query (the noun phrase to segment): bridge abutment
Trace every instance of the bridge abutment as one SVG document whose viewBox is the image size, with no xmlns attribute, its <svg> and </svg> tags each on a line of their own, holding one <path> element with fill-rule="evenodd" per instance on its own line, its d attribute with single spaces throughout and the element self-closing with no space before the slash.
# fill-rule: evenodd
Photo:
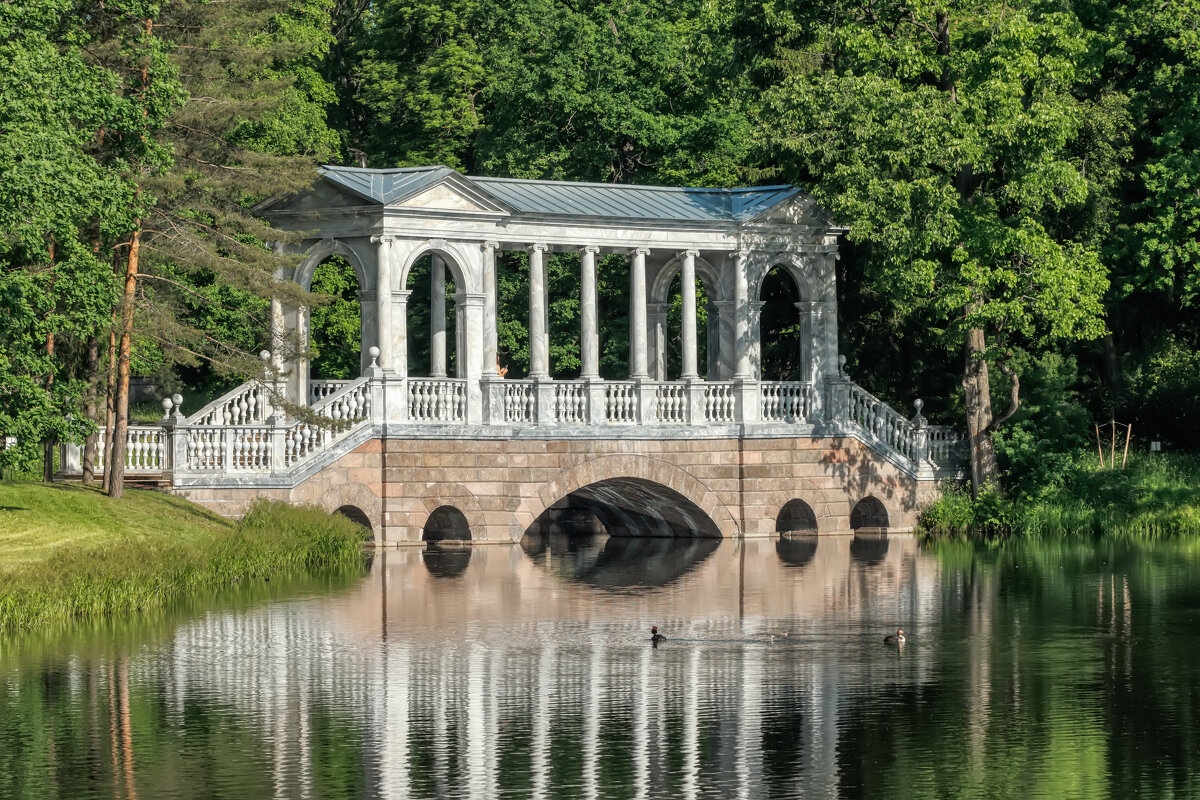
<svg viewBox="0 0 1200 800">
<path fill-rule="evenodd" d="M 347 507 L 358 508 L 371 523 L 376 545 L 420 544 L 428 518 L 439 507 L 450 506 L 465 515 L 472 543 L 519 541 L 541 513 L 589 486 L 633 480 L 644 486 L 663 488 L 662 498 L 680 495 L 705 514 L 723 538 L 774 536 L 780 514 L 788 503 L 798 499 L 812 509 L 818 536 L 851 532 L 852 509 L 865 498 L 874 498 L 886 509 L 889 529 L 911 529 L 920 507 L 937 492 L 934 482 L 915 479 L 852 438 L 788 437 L 766 438 L 727 438 L 653 439 L 505 438 L 371 438 L 292 488 L 217 486 L 176 488 L 177 493 L 227 516 L 239 516 L 259 497 L 317 505 L 331 511 Z"/>
</svg>

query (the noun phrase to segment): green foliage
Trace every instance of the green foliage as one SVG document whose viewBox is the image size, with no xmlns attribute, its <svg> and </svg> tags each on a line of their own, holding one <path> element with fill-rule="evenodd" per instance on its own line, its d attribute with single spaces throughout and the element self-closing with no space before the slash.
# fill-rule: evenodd
<svg viewBox="0 0 1200 800">
<path fill-rule="evenodd" d="M 314 293 L 327 296 L 328 302 L 312 307 L 310 313 L 310 332 L 311 364 L 313 376 L 328 379 L 348 379 L 358 377 L 361 371 L 361 306 L 358 299 L 359 286 L 357 277 L 351 265 L 338 255 L 320 264 L 314 272 L 310 289 Z"/>
<path fill-rule="evenodd" d="M 1135 430 L 1140 436 L 1165 441 L 1168 448 L 1175 447 L 1195 451 L 1200 449 L 1200 433 L 1194 421 L 1200 418 L 1200 351 L 1196 347 L 1191 336 L 1185 338 L 1167 335 L 1150 347 L 1128 375 L 1129 393 L 1137 399 L 1138 413 L 1135 421 Z"/>
</svg>

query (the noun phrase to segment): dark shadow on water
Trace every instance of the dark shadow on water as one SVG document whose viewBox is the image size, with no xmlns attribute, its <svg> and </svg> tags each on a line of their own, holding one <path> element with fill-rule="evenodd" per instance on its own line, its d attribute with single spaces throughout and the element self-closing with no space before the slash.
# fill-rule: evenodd
<svg viewBox="0 0 1200 800">
<path fill-rule="evenodd" d="M 852 560 L 867 566 L 872 566 L 881 563 L 887 556 L 890 546 L 890 540 L 883 531 L 869 533 L 860 531 L 853 536 L 850 546 L 850 555 Z"/>
<path fill-rule="evenodd" d="M 569 580 L 611 590 L 621 590 L 642 587 L 664 587 L 678 580 L 695 568 L 718 549 L 721 539 L 609 536 L 592 534 L 530 533 L 523 538 L 521 545 L 524 552 L 538 563 Z"/>
<path fill-rule="evenodd" d="M 437 578 L 454 578 L 460 576 L 468 568 L 473 552 L 472 546 L 442 546 L 431 542 L 422 553 L 422 560 L 429 574 Z"/>
<path fill-rule="evenodd" d="M 818 537 L 810 535 L 806 536 L 801 535 L 797 536 L 781 536 L 776 544 L 776 551 L 779 558 L 784 564 L 790 567 L 799 568 L 808 565 L 816 555 L 818 544 Z"/>
</svg>

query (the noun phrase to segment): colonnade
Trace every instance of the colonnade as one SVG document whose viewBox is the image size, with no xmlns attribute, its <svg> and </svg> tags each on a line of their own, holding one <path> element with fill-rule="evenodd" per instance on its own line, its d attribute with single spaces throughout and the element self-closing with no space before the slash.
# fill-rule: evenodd
<svg viewBox="0 0 1200 800">
<path fill-rule="evenodd" d="M 647 261 L 651 248 L 639 247 L 630 249 L 629 380 L 665 380 L 666 321 L 668 304 L 659 303 L 651 310 L 647 279 Z M 707 365 L 710 379 L 752 379 L 757 362 L 757 337 L 751 335 L 761 303 L 744 298 L 731 300 L 709 299 L 709 323 L 706 344 L 710 357 Z M 373 339 L 379 350 L 376 366 L 408 375 L 406 317 L 411 290 L 393 288 L 397 259 L 391 252 L 395 237 L 371 237 L 377 248 L 376 292 L 363 291 L 360 296 L 375 303 Z M 547 259 L 553 248 L 543 242 L 528 245 L 529 378 L 548 381 L 551 374 L 549 338 Z M 500 243 L 486 240 L 480 247 L 481 293 L 456 284 L 455 302 L 458 314 L 468 305 L 481 305 L 482 348 L 479 357 L 479 373 L 487 376 L 498 363 L 496 260 Z M 580 301 L 580 380 L 600 380 L 597 257 L 602 248 L 590 244 L 579 248 Z M 682 320 L 681 330 L 682 358 L 681 380 L 690 381 L 699 379 L 696 263 L 701 251 L 690 249 L 677 253 L 681 280 Z M 429 378 L 447 377 L 446 255 L 431 251 L 430 361 Z M 456 323 L 457 378 L 470 377 L 465 367 L 471 347 L 464 335 L 472 326 Z M 726 357 L 729 349 L 739 351 L 736 360 Z M 722 320 L 734 320 L 723 335 Z M 461 273 L 474 265 L 459 263 Z M 746 346 L 731 348 L 732 339 Z"/>
</svg>

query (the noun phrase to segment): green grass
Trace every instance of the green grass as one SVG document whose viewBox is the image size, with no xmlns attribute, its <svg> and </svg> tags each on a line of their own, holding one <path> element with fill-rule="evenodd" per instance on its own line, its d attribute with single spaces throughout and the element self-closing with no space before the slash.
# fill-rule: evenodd
<svg viewBox="0 0 1200 800">
<path fill-rule="evenodd" d="M 160 493 L 130 490 L 124 499 L 116 501 L 94 490 L 74 486 L 0 482 L 0 632 L 28 629 L 80 618 L 130 614 L 161 608 L 199 593 L 212 592 L 298 570 L 362 563 L 363 528 L 317 509 L 262 502 L 238 523 L 230 522 L 186 501 Z"/>
<path fill-rule="evenodd" d="M 1099 466 L 1097 455 L 1084 453 L 1072 458 L 1060 476 L 1036 496 L 1009 499 L 990 492 L 973 503 L 961 487 L 945 487 L 942 498 L 922 513 L 920 528 L 934 534 L 1004 534 L 1036 536 L 1086 533 L 1139 536 L 1157 536 L 1200 533 L 1200 456 L 1181 453 L 1132 453 L 1125 469 Z"/>
</svg>

